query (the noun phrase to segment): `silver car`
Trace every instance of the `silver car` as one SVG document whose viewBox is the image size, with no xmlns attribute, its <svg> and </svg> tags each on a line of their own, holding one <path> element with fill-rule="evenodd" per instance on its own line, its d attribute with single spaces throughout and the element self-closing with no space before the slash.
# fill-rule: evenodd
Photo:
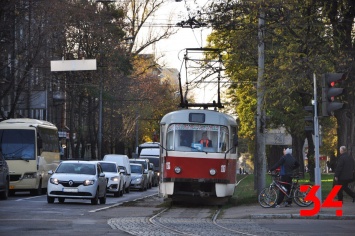
<svg viewBox="0 0 355 236">
<path fill-rule="evenodd" d="M 48 181 L 47 198 L 47 203 L 54 203 L 56 197 L 60 203 L 64 203 L 66 198 L 75 199 L 91 199 L 91 204 L 96 205 L 100 200 L 100 204 L 106 204 L 106 179 L 100 163 L 87 161 L 62 161 L 55 172 L 51 171 L 48 172 L 51 176 Z"/>
<path fill-rule="evenodd" d="M 137 189 L 141 191 L 143 191 L 147 190 L 148 185 L 148 181 L 147 176 L 148 175 L 144 174 L 144 168 L 142 164 L 136 163 L 132 163 L 130 164 L 131 168 L 131 177 L 130 188 L 133 189 Z"/>
<path fill-rule="evenodd" d="M 147 181 L 147 188 L 151 188 L 152 187 L 153 177 L 154 171 L 150 169 L 149 165 L 149 161 L 148 159 L 144 159 L 138 158 L 140 159 L 129 159 L 130 163 L 133 163 L 142 164 L 144 169 L 143 174 L 146 175 Z"/>
</svg>

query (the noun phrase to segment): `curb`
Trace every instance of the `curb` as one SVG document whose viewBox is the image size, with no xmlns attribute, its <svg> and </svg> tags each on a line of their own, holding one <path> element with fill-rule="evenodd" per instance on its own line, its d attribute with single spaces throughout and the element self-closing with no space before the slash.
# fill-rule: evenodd
<svg viewBox="0 0 355 236">
<path fill-rule="evenodd" d="M 251 219 L 310 219 L 329 220 L 355 220 L 355 215 L 348 215 L 338 216 L 327 214 L 320 214 L 315 216 L 309 217 L 303 217 L 299 215 L 301 214 L 253 214 L 248 217 Z"/>
</svg>

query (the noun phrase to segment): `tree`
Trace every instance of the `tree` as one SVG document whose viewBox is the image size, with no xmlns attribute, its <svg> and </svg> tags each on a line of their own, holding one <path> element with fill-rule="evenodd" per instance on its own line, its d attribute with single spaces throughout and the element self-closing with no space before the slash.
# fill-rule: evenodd
<svg viewBox="0 0 355 236">
<path fill-rule="evenodd" d="M 128 34 L 128 36 L 133 42 L 129 47 L 129 51 L 134 54 L 138 54 L 148 47 L 163 39 L 166 39 L 173 34 L 176 33 L 176 29 L 174 29 L 172 25 L 166 25 L 166 27 L 161 27 L 157 31 L 153 26 L 149 26 L 148 20 L 152 18 L 159 8 L 164 4 L 164 0 L 130 0 L 128 1 L 123 1 L 122 5 L 127 13 L 126 15 L 126 19 L 128 23 L 125 29 Z M 138 38 L 138 35 L 146 25 L 149 29 L 148 32 L 143 39 Z"/>
<path fill-rule="evenodd" d="M 311 104 L 313 89 L 313 73 L 319 75 L 327 71 L 338 71 L 334 65 L 342 57 L 331 53 L 340 48 L 349 49 L 350 45 L 337 46 L 341 42 L 351 42 L 349 31 L 351 27 L 349 22 L 353 22 L 351 3 L 346 0 L 343 4 L 338 1 L 331 1 L 327 3 L 320 1 L 303 1 L 295 3 L 294 1 L 267 1 L 262 5 L 266 13 L 266 34 L 265 38 L 266 52 L 266 102 L 265 107 L 268 118 L 267 123 L 268 127 L 284 125 L 293 138 L 294 155 L 298 158 L 302 158 L 303 139 L 307 137 L 309 148 L 309 156 L 314 151 L 314 147 L 310 132 L 304 132 L 304 115 L 303 106 Z M 247 93 L 240 93 L 238 89 L 249 89 L 244 85 L 246 81 L 255 83 L 257 65 L 256 54 L 257 43 L 256 38 L 257 14 L 259 5 L 251 1 L 244 1 L 236 2 L 222 1 L 210 5 L 210 21 L 215 30 L 210 38 L 211 46 L 226 49 L 226 71 L 234 82 L 230 89 L 230 93 L 237 97 Z M 340 126 L 350 123 L 345 121 L 345 109 L 336 114 Z M 245 120 L 253 120 L 255 110 L 248 114 L 239 113 L 240 117 L 246 115 L 249 119 L 241 117 L 241 121 Z M 243 127 L 249 127 L 251 134 L 254 126 L 241 122 L 242 134 L 246 133 Z M 326 12 L 334 27 L 328 27 L 325 16 Z M 347 95 L 351 104 L 354 100 L 351 95 Z M 243 109 L 240 103 L 236 103 L 237 108 Z M 328 29 L 336 29 L 338 33 L 333 33 Z M 346 108 L 346 115 L 351 112 Z M 256 93 L 249 92 L 252 97 Z M 248 88 L 254 90 L 253 85 Z M 348 53 L 346 58 L 351 58 Z M 333 35 L 341 37 L 333 38 Z M 342 63 L 346 68 L 346 64 Z"/>
<path fill-rule="evenodd" d="M 48 6 L 55 6 L 57 2 L 51 0 L 45 1 L 41 0 L 37 1 L 12 1 L 2 0 L 0 6 L 0 14 L 1 18 L 0 23 L 1 30 L 0 37 L 0 81 L 1 85 L 0 92 L 1 109 L 0 114 L 0 119 L 6 119 L 21 116 L 28 117 L 30 113 L 30 105 L 35 99 L 34 90 L 43 91 L 48 84 L 46 80 L 41 78 L 46 78 L 46 69 L 49 49 L 50 45 L 49 36 L 53 34 L 51 30 L 53 26 L 49 17 L 52 13 L 53 8 Z"/>
<path fill-rule="evenodd" d="M 348 79 L 342 82 L 341 87 L 345 88 L 345 92 L 343 98 L 345 104 L 344 108 L 335 112 L 335 118 L 336 116 L 338 126 L 337 131 L 338 140 L 337 149 L 343 145 L 347 146 L 349 153 L 353 153 L 353 144 L 355 140 L 355 135 L 353 131 L 355 124 L 355 94 L 352 92 L 355 84 L 354 79 L 354 75 L 350 72 L 354 71 L 354 60 L 355 56 L 354 47 L 354 43 L 353 24 L 355 16 L 355 2 L 350 0 L 344 1 L 331 0 L 331 1 L 324 2 L 322 14 L 327 21 L 325 23 L 329 26 L 327 31 L 329 39 L 328 47 L 330 60 L 333 64 L 333 71 L 338 72 L 348 72 Z"/>
</svg>

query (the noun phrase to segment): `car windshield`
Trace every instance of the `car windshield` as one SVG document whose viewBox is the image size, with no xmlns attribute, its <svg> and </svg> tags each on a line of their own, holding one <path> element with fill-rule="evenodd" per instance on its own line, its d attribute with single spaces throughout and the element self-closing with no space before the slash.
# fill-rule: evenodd
<svg viewBox="0 0 355 236">
<path fill-rule="evenodd" d="M 0 149 L 3 156 L 7 160 L 35 160 L 35 130 L 17 130 L 5 129 L 0 131 Z"/>
<path fill-rule="evenodd" d="M 147 162 L 143 160 L 142 161 L 134 160 L 129 161 L 132 163 L 136 163 L 141 164 L 144 166 L 144 169 L 148 169 L 147 164 Z"/>
<path fill-rule="evenodd" d="M 104 172 L 110 172 L 117 173 L 117 169 L 116 164 L 112 163 L 106 163 L 102 162 L 100 163 L 102 168 Z"/>
<path fill-rule="evenodd" d="M 190 152 L 215 152 L 219 153 L 224 152 L 228 149 L 229 133 L 227 126 L 213 125 L 187 124 L 172 124 L 168 127 L 167 134 L 167 150 L 173 151 Z"/>
<path fill-rule="evenodd" d="M 150 163 L 153 163 L 155 167 L 159 167 L 159 158 L 155 157 L 147 157 L 148 160 L 149 158 Z"/>
<path fill-rule="evenodd" d="M 137 173 L 141 174 L 142 172 L 142 166 L 135 165 L 131 165 L 131 172 L 133 173 Z"/>
<path fill-rule="evenodd" d="M 96 169 L 94 164 L 90 164 L 74 163 L 61 163 L 59 167 L 57 168 L 56 173 L 76 174 L 82 174 L 95 175 L 96 173 Z"/>
</svg>

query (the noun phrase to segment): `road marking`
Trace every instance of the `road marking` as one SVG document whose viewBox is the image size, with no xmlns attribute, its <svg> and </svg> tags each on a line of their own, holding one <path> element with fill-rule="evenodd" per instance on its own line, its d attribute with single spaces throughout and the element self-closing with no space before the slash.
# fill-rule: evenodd
<svg viewBox="0 0 355 236">
<path fill-rule="evenodd" d="M 15 201 L 19 201 L 28 200 L 41 197 L 42 196 L 32 196 L 34 197 L 23 198 L 15 200 Z"/>
<path fill-rule="evenodd" d="M 116 207 L 125 203 L 130 202 L 132 201 L 123 201 L 125 202 L 118 203 L 105 207 L 92 210 L 88 211 L 92 213 L 98 212 L 104 210 L 110 209 L 111 208 Z M 155 193 L 150 195 L 149 195 L 139 198 L 138 198 L 134 200 L 132 200 L 133 202 L 136 201 L 144 199 L 150 197 L 157 195 L 159 194 Z"/>
</svg>

